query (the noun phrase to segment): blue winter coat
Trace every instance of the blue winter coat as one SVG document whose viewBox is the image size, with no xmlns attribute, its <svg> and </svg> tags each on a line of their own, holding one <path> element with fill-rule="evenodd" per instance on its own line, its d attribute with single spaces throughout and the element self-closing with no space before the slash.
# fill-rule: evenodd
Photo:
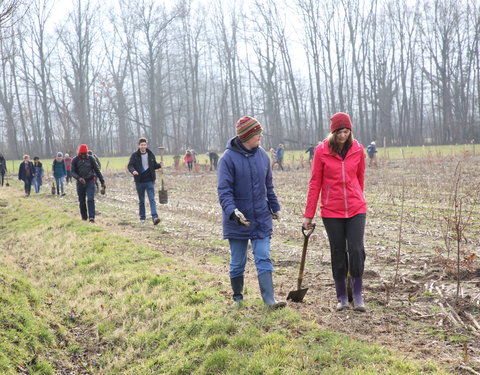
<svg viewBox="0 0 480 375">
<path fill-rule="evenodd" d="M 280 206 L 273 187 L 270 160 L 264 149 L 260 147 L 250 150 L 245 149 L 236 137 L 228 141 L 227 148 L 219 162 L 218 175 L 218 194 L 223 213 L 222 218 L 224 239 L 259 239 L 271 236 L 272 232 L 272 213 L 280 211 Z M 239 209 L 251 224 L 247 227 L 238 224 L 230 218 L 236 207 Z"/>
<path fill-rule="evenodd" d="M 66 176 L 67 174 L 65 164 L 63 160 L 60 162 L 58 162 L 55 158 L 52 163 L 52 168 L 53 174 L 55 178 L 59 179 Z"/>
</svg>

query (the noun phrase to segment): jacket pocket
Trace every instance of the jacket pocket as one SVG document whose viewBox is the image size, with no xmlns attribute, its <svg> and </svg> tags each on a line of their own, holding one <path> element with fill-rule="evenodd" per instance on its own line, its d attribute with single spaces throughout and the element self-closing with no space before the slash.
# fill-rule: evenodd
<svg viewBox="0 0 480 375">
<path fill-rule="evenodd" d="M 325 205 L 327 205 L 329 201 L 330 195 L 331 186 L 329 185 L 327 188 L 326 198 L 325 201 Z"/>
<path fill-rule="evenodd" d="M 360 187 L 356 184 L 354 184 L 354 190 L 361 200 L 363 202 L 367 201 L 365 199 L 365 198 L 364 194 Z"/>
</svg>

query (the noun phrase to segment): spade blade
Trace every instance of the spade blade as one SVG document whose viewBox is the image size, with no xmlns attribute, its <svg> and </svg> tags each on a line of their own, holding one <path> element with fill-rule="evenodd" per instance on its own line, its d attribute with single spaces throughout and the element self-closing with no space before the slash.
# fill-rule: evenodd
<svg viewBox="0 0 480 375">
<path fill-rule="evenodd" d="M 298 302 L 303 302 L 303 300 L 308 290 L 308 288 L 303 288 L 294 291 L 290 291 L 287 297 L 287 301 Z"/>
</svg>

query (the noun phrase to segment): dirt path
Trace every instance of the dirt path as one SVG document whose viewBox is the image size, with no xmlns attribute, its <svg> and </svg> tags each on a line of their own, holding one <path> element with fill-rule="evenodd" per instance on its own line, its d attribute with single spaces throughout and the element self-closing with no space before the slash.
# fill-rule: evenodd
<svg viewBox="0 0 480 375">
<path fill-rule="evenodd" d="M 401 161 L 413 164 L 417 170 L 409 176 L 398 177 L 402 169 L 395 164 L 368 172 L 366 193 L 369 209 L 366 236 L 367 259 L 365 277 L 365 300 L 369 309 L 365 314 L 349 311 L 337 313 L 326 235 L 320 225 L 311 237 L 304 283 L 309 289 L 305 303 L 288 305 L 309 319 L 317 321 L 322 328 L 344 333 L 362 341 L 378 344 L 402 352 L 408 358 L 441 362 L 457 373 L 475 373 L 468 370 L 480 372 L 480 286 L 480 270 L 478 258 L 473 260 L 463 274 L 461 299 L 458 305 L 454 306 L 456 284 L 441 249 L 445 241 L 442 230 L 446 191 L 444 174 L 455 162 L 431 164 Z M 228 278 L 228 245 L 222 240 L 220 211 L 215 190 L 216 178 L 214 174 L 166 176 L 169 204 L 157 206 L 162 222 L 157 228 L 149 222 L 142 224 L 138 223 L 136 194 L 131 178 L 122 173 L 111 175 L 107 174 L 108 195 L 98 197 L 97 209 L 101 212 L 96 223 L 110 230 L 144 243 L 184 262 L 197 264 L 220 275 L 219 280 L 224 286 L 223 293 L 228 300 L 230 293 Z M 309 172 L 305 169 L 292 170 L 284 173 L 274 171 L 274 180 L 283 210 L 282 222 L 275 224 L 272 246 L 272 257 L 276 268 L 275 281 L 278 296 L 285 298 L 288 291 L 296 289 L 297 268 L 303 241 L 300 226 Z M 48 200 L 77 216 L 77 205 L 73 187 L 69 185 L 67 198 L 59 199 L 47 196 Z M 465 247 L 465 253 L 479 255 L 480 229 L 477 224 L 470 227 Z M 259 298 L 253 263 L 249 262 L 247 276 L 247 299 Z M 397 287 L 392 290 L 399 242 L 401 247 Z M 399 239 L 402 186 L 408 187 L 408 193 L 404 194 L 402 231 Z"/>
</svg>

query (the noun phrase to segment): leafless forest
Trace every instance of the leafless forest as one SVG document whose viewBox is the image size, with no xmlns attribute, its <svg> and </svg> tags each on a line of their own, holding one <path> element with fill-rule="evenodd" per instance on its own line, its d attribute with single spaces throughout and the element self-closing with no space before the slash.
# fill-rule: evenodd
<svg viewBox="0 0 480 375">
<path fill-rule="evenodd" d="M 391 145 L 445 144 L 478 141 L 480 137 L 480 5 L 477 0 L 364 1 L 360 0 L 212 0 L 119 0 L 103 1 L 75 0 L 70 10 L 59 18 L 54 0 L 0 0 L 0 38 L 1 60 L 0 99 L 0 152 L 13 159 L 25 154 L 50 155 L 59 150 L 75 150 L 79 143 L 86 143 L 101 155 L 123 155 L 132 150 L 139 135 L 147 135 L 152 149 L 164 145 L 170 153 L 178 153 L 188 146 L 200 151 L 223 149 L 226 139 L 234 134 L 233 123 L 243 114 L 255 115 L 265 125 L 266 147 L 283 142 L 290 148 L 302 148 L 321 139 L 327 132 L 329 115 L 344 110 L 352 115 L 356 136 L 364 143 L 374 140 Z"/>
</svg>

